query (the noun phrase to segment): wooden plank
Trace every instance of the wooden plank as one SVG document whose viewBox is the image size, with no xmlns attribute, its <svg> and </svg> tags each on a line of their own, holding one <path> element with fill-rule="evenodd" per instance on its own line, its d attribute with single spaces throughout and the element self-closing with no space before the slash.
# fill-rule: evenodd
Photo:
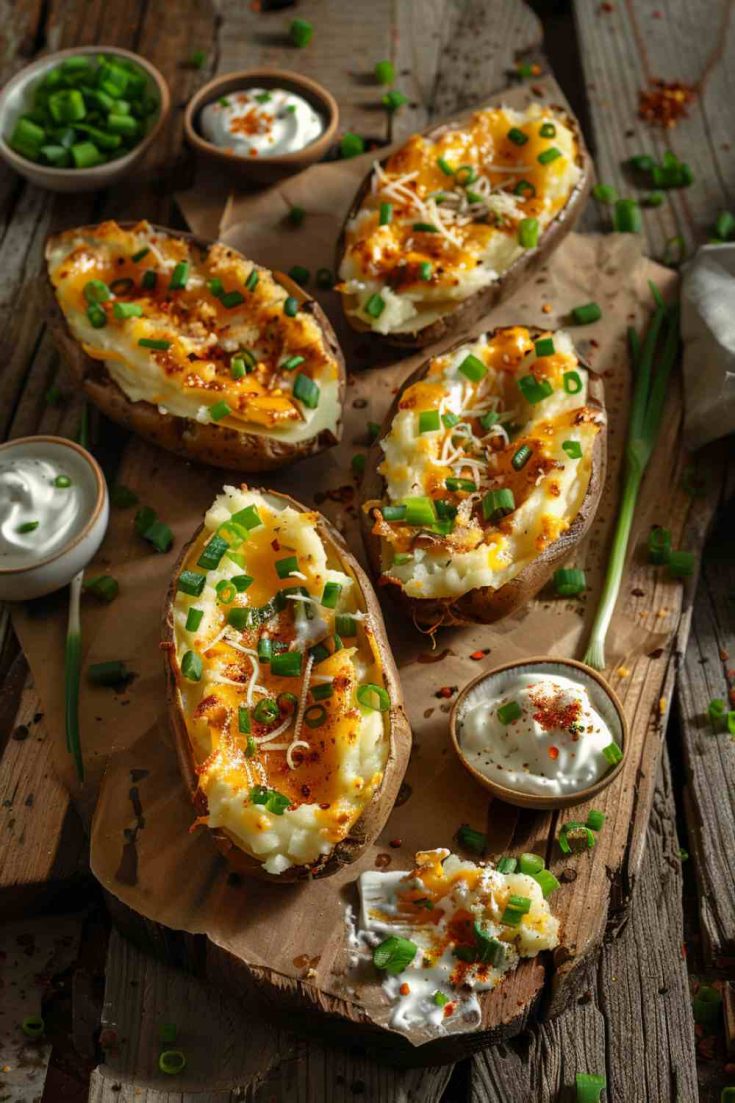
<svg viewBox="0 0 735 1103">
<path fill-rule="evenodd" d="M 686 966 L 682 952 L 681 874 L 675 825 L 675 813 L 668 760 L 664 757 L 656 789 L 641 876 L 624 929 L 604 945 L 597 969 L 589 973 L 587 988 L 577 1006 L 504 1045 L 489 1048 L 472 1060 L 470 1103 L 551 1103 L 574 1098 L 574 1079 L 577 1071 L 606 1075 L 609 1103 L 694 1103 L 697 1097 L 693 1034 Z"/>
<path fill-rule="evenodd" d="M 143 954 L 114 931 L 108 949 L 103 1022 L 105 1061 L 91 1076 L 89 1103 L 230 1103 L 247 1098 L 253 1103 L 268 1103 L 276 1099 L 285 1103 L 352 1103 L 360 1094 L 373 1103 L 419 1098 L 425 1103 L 438 1103 L 452 1071 L 448 1068 L 404 1071 L 377 1065 L 364 1055 L 353 1054 L 313 1041 L 302 1041 L 274 1027 L 252 1007 Z M 187 1054 L 187 1069 L 174 1080 L 157 1070 L 160 1024 L 176 1023 L 177 1043 Z"/>
<path fill-rule="evenodd" d="M 735 50 L 735 27 L 730 0 L 711 0 L 705 7 L 682 0 L 621 0 L 610 5 L 577 0 L 574 7 L 592 121 L 593 147 L 600 179 L 615 186 L 620 195 L 640 196 L 646 193 L 635 188 L 624 164 L 634 154 L 647 153 L 659 160 L 668 148 L 691 165 L 696 179 L 692 187 L 668 192 L 665 204 L 644 213 L 644 231 L 651 255 L 662 258 L 666 242 L 677 234 L 683 236 L 689 253 L 695 243 L 704 241 L 718 211 L 730 207 L 735 190 L 735 160 L 731 152 L 732 130 L 726 105 L 735 99 L 735 74 L 729 60 Z M 696 100 L 690 106 L 689 117 L 672 130 L 649 126 L 638 118 L 638 94 L 655 78 L 684 82 L 699 89 Z M 597 226 L 607 221 L 608 215 L 597 212 Z"/>
<path fill-rule="evenodd" d="M 694 611 L 691 636 L 680 670 L 677 691 L 686 777 L 686 812 L 689 846 L 699 893 L 703 948 L 708 964 L 733 975 L 735 968 L 735 762 L 732 739 L 722 724 L 717 732 L 707 716 L 707 708 L 712 698 L 722 698 L 732 709 L 735 659 L 735 609 L 732 598 L 735 588 L 735 566 L 732 555 L 732 540 L 723 528 L 709 549 L 704 564 Z"/>
</svg>

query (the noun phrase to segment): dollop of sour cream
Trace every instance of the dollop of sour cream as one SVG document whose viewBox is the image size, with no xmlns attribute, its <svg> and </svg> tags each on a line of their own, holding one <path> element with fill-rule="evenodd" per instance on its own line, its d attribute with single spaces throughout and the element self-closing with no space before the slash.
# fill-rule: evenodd
<svg viewBox="0 0 735 1103">
<path fill-rule="evenodd" d="M 480 683 L 470 692 L 458 720 L 457 732 L 460 749 L 469 765 L 497 783 L 520 792 L 550 796 L 559 796 L 580 791 L 592 785 L 609 770 L 610 764 L 603 751 L 614 739 L 610 724 L 592 701 L 587 686 L 581 682 L 559 674 L 511 671 L 503 684 L 492 689 Z"/>
<path fill-rule="evenodd" d="M 57 449 L 52 456 L 44 456 L 40 442 L 37 451 L 29 453 L 27 444 L 19 455 L 15 449 L 9 449 L 6 456 L 0 456 L 0 568 L 13 569 L 30 567 L 49 558 L 69 544 L 83 528 L 89 519 L 95 500 L 96 488 L 86 462 L 72 449 Z M 62 460 L 57 458 L 57 452 L 69 453 Z"/>
<path fill-rule="evenodd" d="M 231 93 L 207 105 L 201 113 L 201 128 L 203 136 L 211 143 L 240 157 L 272 157 L 300 151 L 317 139 L 325 129 L 324 120 L 311 104 L 298 94 L 284 89 L 249 88 Z"/>
</svg>

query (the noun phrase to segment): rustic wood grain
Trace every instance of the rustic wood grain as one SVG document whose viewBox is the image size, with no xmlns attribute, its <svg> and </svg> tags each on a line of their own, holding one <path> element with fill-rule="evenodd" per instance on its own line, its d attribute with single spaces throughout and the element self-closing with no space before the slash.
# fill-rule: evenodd
<svg viewBox="0 0 735 1103">
<path fill-rule="evenodd" d="M 679 673 L 677 692 L 686 776 L 686 804 L 688 836 L 699 893 L 704 952 L 709 964 L 733 974 L 735 967 L 735 750 L 732 739 L 723 724 L 717 731 L 707 716 L 707 708 L 713 697 L 728 701 L 733 684 L 732 668 L 735 663 L 735 566 L 732 553 L 732 541 L 723 530 L 706 557 L 694 610 L 691 634 Z"/>
<path fill-rule="evenodd" d="M 574 1078 L 577 1071 L 606 1075 L 608 1103 L 694 1103 L 697 1098 L 693 1025 L 690 1012 L 686 966 L 682 952 L 681 872 L 674 818 L 675 814 L 668 761 L 664 758 L 656 787 L 641 876 L 624 929 L 603 948 L 597 968 L 589 973 L 587 986 L 576 1007 L 505 1044 L 489 1048 L 472 1060 L 470 1103 L 556 1103 L 574 1099 Z"/>
<path fill-rule="evenodd" d="M 735 97 L 735 75 L 731 61 L 735 48 L 735 7 L 731 0 L 711 0 L 704 6 L 681 0 L 617 0 L 612 5 L 580 0 L 574 4 L 586 89 L 592 118 L 592 142 L 600 180 L 614 185 L 621 196 L 643 196 L 647 191 L 636 188 L 624 164 L 634 154 L 647 153 L 658 159 L 669 149 L 693 167 L 694 186 L 667 192 L 663 206 L 644 211 L 644 233 L 652 256 L 662 258 L 667 240 L 681 234 L 688 250 L 708 237 L 718 210 L 730 208 L 735 192 L 735 158 L 732 153 L 733 135 L 727 106 Z M 689 116 L 671 131 L 649 125 L 638 118 L 638 94 L 655 78 L 697 86 L 698 98 L 690 105 Z M 609 226 L 608 211 L 595 214 L 597 225 Z"/>
</svg>

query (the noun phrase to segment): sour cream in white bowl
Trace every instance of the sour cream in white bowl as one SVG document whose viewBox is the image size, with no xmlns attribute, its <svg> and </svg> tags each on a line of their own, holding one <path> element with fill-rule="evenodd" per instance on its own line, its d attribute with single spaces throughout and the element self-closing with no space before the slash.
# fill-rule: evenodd
<svg viewBox="0 0 735 1103">
<path fill-rule="evenodd" d="M 601 676 L 581 663 L 566 659 L 534 658 L 505 665 L 478 677 L 466 685 L 455 701 L 450 720 L 452 741 L 459 758 L 476 780 L 500 799 L 521 807 L 560 808 L 584 802 L 608 786 L 622 767 L 628 727 L 622 705 Z"/>
<path fill-rule="evenodd" d="M 109 506 L 105 479 L 94 457 L 77 443 L 59 437 L 37 436 L 22 438 L 0 445 L 0 599 L 9 601 L 29 599 L 47 594 L 64 586 L 93 558 L 103 539 L 108 524 Z"/>
</svg>

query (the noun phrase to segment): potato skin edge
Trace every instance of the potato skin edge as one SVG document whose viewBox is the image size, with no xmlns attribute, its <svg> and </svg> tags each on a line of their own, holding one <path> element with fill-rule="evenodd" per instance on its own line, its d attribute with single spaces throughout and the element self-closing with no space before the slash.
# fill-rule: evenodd
<svg viewBox="0 0 735 1103">
<path fill-rule="evenodd" d="M 233 429 L 160 412 L 153 404 L 143 401 L 132 402 L 112 378 L 104 363 L 88 356 L 70 330 L 53 288 L 47 266 L 45 280 L 49 327 L 58 350 L 74 381 L 106 416 L 126 429 L 170 452 L 209 465 L 248 473 L 269 472 L 338 444 L 342 433 L 342 412 L 346 379 L 344 358 L 335 334 L 321 307 L 285 274 L 273 271 L 274 279 L 302 304 L 300 308 L 312 315 L 319 326 L 326 348 L 337 362 L 339 382 L 338 393 L 339 417 L 335 432 L 325 430 L 310 439 L 292 445 L 285 439 L 270 438 L 253 432 L 241 433 Z M 154 230 L 205 249 L 215 244 L 191 234 L 154 226 Z M 46 239 L 45 254 L 47 265 L 57 234 Z M 120 222 L 122 229 L 131 229 L 136 223 Z M 82 226 L 79 231 L 93 231 L 95 226 Z"/>
<path fill-rule="evenodd" d="M 410 597 L 397 585 L 381 583 L 380 538 L 372 533 L 372 515 L 363 508 L 367 501 L 382 499 L 386 483 L 377 470 L 383 456 L 380 443 L 388 431 L 397 412 L 401 398 L 406 390 L 425 375 L 433 358 L 429 356 L 402 384 L 382 423 L 380 432 L 369 449 L 360 494 L 360 525 L 367 556 L 376 585 L 382 585 L 391 598 L 410 615 L 416 625 L 432 631 L 436 628 L 477 624 L 491 624 L 513 613 L 535 596 L 586 533 L 596 513 L 605 480 L 607 441 L 606 426 L 597 434 L 593 448 L 590 481 L 579 511 L 568 529 L 551 544 L 513 579 L 497 590 L 487 587 L 471 590 L 457 598 L 418 599 Z M 589 378 L 589 404 L 604 413 L 604 390 L 601 380 L 593 374 L 588 364 L 578 355 L 580 365 L 587 370 Z M 464 337 L 440 354 L 449 354 L 472 339 Z M 537 327 L 528 327 L 532 338 L 538 337 L 544 331 Z M 496 333 L 496 329 L 488 332 L 488 337 Z"/>
<path fill-rule="evenodd" d="M 582 169 L 582 176 L 570 194 L 568 201 L 541 236 L 537 247 L 522 254 L 498 280 L 463 300 L 454 309 L 421 330 L 405 333 L 381 334 L 344 309 L 344 298 L 340 296 L 344 316 L 351 328 L 361 333 L 368 333 L 391 346 L 408 349 L 419 349 L 467 331 L 488 312 L 510 295 L 547 262 L 548 255 L 572 229 L 581 215 L 592 185 L 593 173 L 592 162 L 577 120 L 567 109 L 558 105 L 548 104 L 565 122 L 574 135 L 578 151 L 577 165 Z M 335 271 L 339 272 L 345 251 L 347 225 L 359 209 L 363 198 L 370 188 L 372 167 L 360 185 L 346 217 L 336 247 Z M 479 108 L 474 108 L 452 120 L 419 132 L 429 139 L 437 138 L 444 131 L 458 126 Z M 382 165 L 388 158 L 384 157 L 377 161 Z"/>
<path fill-rule="evenodd" d="M 386 687 L 391 699 L 390 722 L 390 750 L 381 784 L 345 839 L 341 840 L 332 851 L 310 866 L 293 866 L 277 876 L 266 872 L 259 861 L 241 849 L 224 829 L 208 829 L 232 871 L 242 875 L 279 883 L 290 883 L 332 875 L 359 858 L 381 831 L 394 805 L 410 757 L 412 734 L 405 710 L 399 677 L 388 641 L 381 610 L 371 582 L 339 534 L 320 513 L 316 527 L 324 543 L 334 545 L 339 557 L 349 566 L 362 592 L 374 629 L 374 637 L 383 667 Z M 178 697 L 173 612 L 177 581 L 189 550 L 204 528 L 201 524 L 182 550 L 173 572 L 164 604 L 162 638 L 167 690 L 167 710 L 182 778 L 191 796 L 197 816 L 206 814 L 206 804 L 197 790 L 198 783 L 193 752 Z M 250 487 L 253 492 L 279 499 L 300 512 L 316 512 L 289 496 L 269 489 Z"/>
</svg>

